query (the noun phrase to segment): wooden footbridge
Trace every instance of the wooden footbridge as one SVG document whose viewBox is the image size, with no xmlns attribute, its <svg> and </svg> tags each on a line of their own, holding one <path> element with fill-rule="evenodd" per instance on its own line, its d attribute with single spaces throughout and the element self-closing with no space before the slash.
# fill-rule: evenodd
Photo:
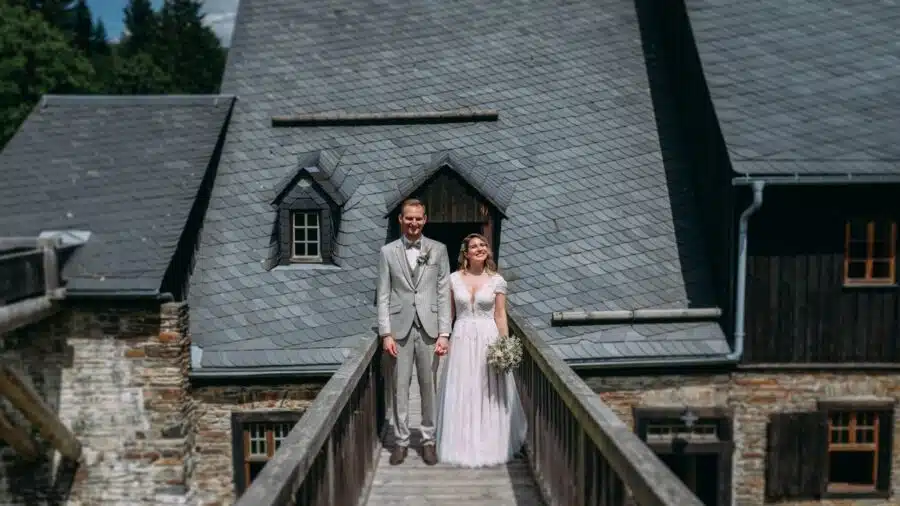
<svg viewBox="0 0 900 506">
<path fill-rule="evenodd" d="M 510 328 L 523 340 L 527 354 L 517 373 L 517 383 L 529 421 L 526 455 L 506 465 L 479 469 L 460 469 L 442 465 L 426 466 L 415 452 L 400 466 L 389 466 L 381 435 L 385 432 L 385 393 L 381 370 L 381 355 L 376 338 L 361 346 L 332 377 L 277 452 L 237 502 L 236 506 L 352 506 L 359 505 L 386 506 L 415 505 L 620 506 L 627 502 L 641 506 L 703 506 L 701 502 L 634 433 L 600 399 L 528 326 L 518 324 L 525 321 L 510 307 Z M 417 427 L 418 416 L 410 424 Z"/>
</svg>

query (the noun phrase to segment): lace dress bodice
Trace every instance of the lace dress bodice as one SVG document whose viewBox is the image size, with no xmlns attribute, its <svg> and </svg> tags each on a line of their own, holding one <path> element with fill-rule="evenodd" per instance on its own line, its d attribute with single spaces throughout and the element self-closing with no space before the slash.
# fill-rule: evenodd
<svg viewBox="0 0 900 506">
<path fill-rule="evenodd" d="M 469 286 L 463 281 L 461 272 L 451 273 L 450 280 L 454 301 L 457 321 L 469 319 L 488 319 L 493 320 L 494 316 L 495 298 L 497 293 L 506 293 L 506 281 L 498 274 L 493 274 L 489 280 L 476 290 L 474 294 Z"/>
</svg>

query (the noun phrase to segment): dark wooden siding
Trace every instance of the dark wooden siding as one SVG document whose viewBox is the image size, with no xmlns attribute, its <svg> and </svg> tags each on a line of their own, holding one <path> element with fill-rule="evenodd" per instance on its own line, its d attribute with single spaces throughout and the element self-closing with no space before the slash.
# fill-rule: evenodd
<svg viewBox="0 0 900 506">
<path fill-rule="evenodd" d="M 426 206 L 428 221 L 436 223 L 482 223 L 488 220 L 490 207 L 485 199 L 459 176 L 448 169 L 441 169 L 412 196 L 423 201 Z"/>
<path fill-rule="evenodd" d="M 845 221 L 850 217 L 887 216 L 897 219 L 900 214 L 897 196 L 900 192 L 898 187 L 845 186 L 813 187 L 784 186 L 766 188 L 763 206 L 750 222 L 746 318 L 747 326 L 745 363 L 871 363 L 900 362 L 900 293 L 896 287 L 844 287 L 843 270 Z M 749 203 L 748 195 L 742 195 L 743 204 Z"/>
</svg>

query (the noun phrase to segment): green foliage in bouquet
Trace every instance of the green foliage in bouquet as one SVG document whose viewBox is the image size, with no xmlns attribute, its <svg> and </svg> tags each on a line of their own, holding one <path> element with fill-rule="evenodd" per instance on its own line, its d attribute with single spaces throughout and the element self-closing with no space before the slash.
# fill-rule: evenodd
<svg viewBox="0 0 900 506">
<path fill-rule="evenodd" d="M 489 365 L 505 373 L 519 366 L 523 357 L 523 347 L 519 338 L 514 336 L 502 336 L 489 346 L 487 356 Z"/>
</svg>

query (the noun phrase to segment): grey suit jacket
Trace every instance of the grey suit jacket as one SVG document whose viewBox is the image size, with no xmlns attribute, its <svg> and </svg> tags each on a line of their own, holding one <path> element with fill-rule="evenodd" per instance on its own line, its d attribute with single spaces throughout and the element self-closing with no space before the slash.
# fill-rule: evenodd
<svg viewBox="0 0 900 506">
<path fill-rule="evenodd" d="M 423 329 L 429 337 L 435 338 L 440 334 L 451 334 L 451 314 L 449 276 L 450 272 L 447 249 L 443 243 L 422 236 L 419 257 L 427 255 L 427 262 L 418 266 L 418 275 L 414 276 L 407 260 L 405 246 L 400 238 L 381 247 L 376 294 L 379 335 L 392 334 L 395 339 L 401 340 L 406 338 L 414 322 L 414 315 L 418 314 Z"/>
</svg>

